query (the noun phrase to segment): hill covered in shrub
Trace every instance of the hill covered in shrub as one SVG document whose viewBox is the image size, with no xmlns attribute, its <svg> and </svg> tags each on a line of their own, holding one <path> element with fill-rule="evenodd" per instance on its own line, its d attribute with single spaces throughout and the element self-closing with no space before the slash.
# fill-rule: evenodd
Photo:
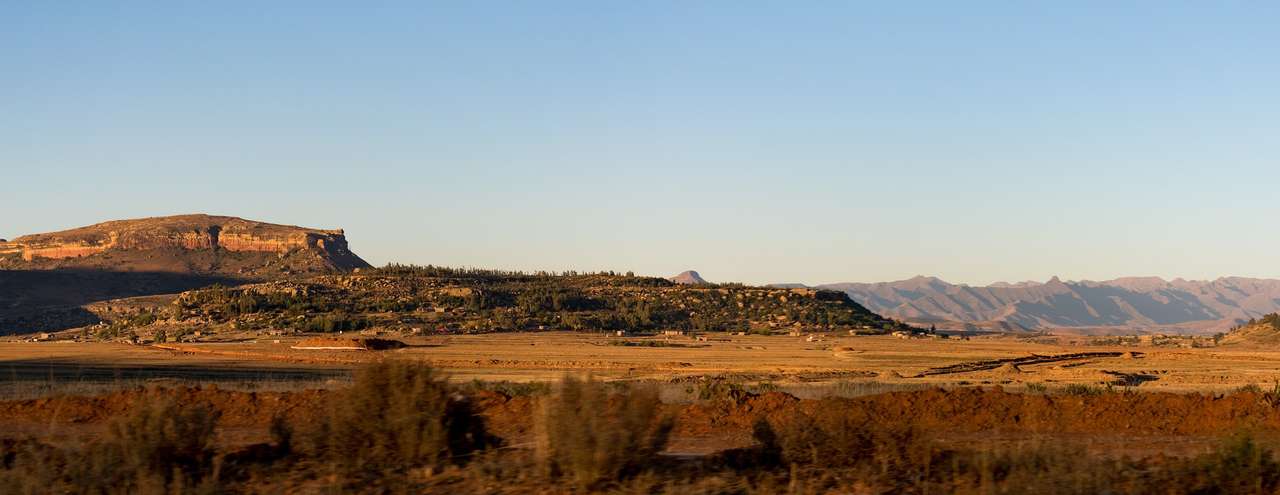
<svg viewBox="0 0 1280 495">
<path fill-rule="evenodd" d="M 681 285 L 662 278 L 613 273 L 534 273 L 391 265 L 383 268 L 349 274 L 317 276 L 298 280 L 269 282 L 232 288 L 220 286 L 185 292 L 176 299 L 166 318 L 187 322 L 232 323 L 238 328 L 258 329 L 278 328 L 325 332 L 358 330 L 373 327 L 440 333 L 546 330 L 610 331 L 622 330 L 639 332 L 664 330 L 757 332 L 800 330 L 853 330 L 871 334 L 910 328 L 870 312 L 841 292 L 806 289 L 786 289 L 732 285 Z"/>
</svg>

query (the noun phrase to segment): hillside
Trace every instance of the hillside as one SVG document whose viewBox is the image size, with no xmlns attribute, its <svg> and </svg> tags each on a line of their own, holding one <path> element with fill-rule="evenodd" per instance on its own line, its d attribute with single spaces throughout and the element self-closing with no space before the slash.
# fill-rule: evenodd
<svg viewBox="0 0 1280 495">
<path fill-rule="evenodd" d="M 370 266 L 350 250 L 342 230 L 321 230 L 251 221 L 238 218 L 197 214 L 106 222 L 59 232 L 27 235 L 0 242 L 0 334 L 62 329 L 96 322 L 97 317 L 82 307 L 87 304 L 119 298 L 174 293 L 218 283 L 228 285 L 321 274 L 345 272 Z"/>
<path fill-rule="evenodd" d="M 348 331 L 376 327 L 389 330 L 445 333 L 532 330 L 629 331 L 658 331 L 662 330 L 771 332 L 827 330 L 881 333 L 910 328 L 875 314 L 836 291 L 735 286 L 683 285 L 661 278 L 612 274 L 532 274 L 425 267 L 391 266 L 353 274 L 321 276 L 228 288 L 216 287 L 182 293 L 171 305 L 155 308 L 155 317 L 172 323 L 222 326 L 245 330 Z"/>
<path fill-rule="evenodd" d="M 1280 310 L 1280 280 L 1240 278 L 1221 278 L 1211 281 L 1164 280 L 1156 277 L 1124 278 L 1100 282 L 1087 281 L 1067 282 L 1054 278 L 1045 283 L 1025 282 L 1014 284 L 1000 283 L 982 287 L 951 284 L 933 277 L 917 277 L 909 280 L 879 283 L 843 283 L 818 286 L 825 289 L 840 290 L 877 313 L 918 322 L 933 322 L 954 324 L 1005 325 L 1030 329 L 1079 328 L 1107 329 L 1113 331 L 1169 331 L 1189 333 L 1211 333 L 1228 329 L 1250 319 Z"/>
<path fill-rule="evenodd" d="M 1251 320 L 1245 324 L 1230 331 L 1220 341 L 1220 345 L 1254 345 L 1273 346 L 1280 345 L 1280 314 L 1273 313 L 1256 320 Z"/>
</svg>

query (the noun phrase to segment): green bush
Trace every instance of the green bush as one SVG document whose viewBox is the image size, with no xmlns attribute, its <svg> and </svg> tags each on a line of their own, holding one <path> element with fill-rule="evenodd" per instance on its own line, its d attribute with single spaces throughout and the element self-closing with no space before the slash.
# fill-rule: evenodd
<svg viewBox="0 0 1280 495">
<path fill-rule="evenodd" d="M 1104 393 L 1105 389 L 1101 387 L 1083 384 L 1073 383 L 1067 385 L 1062 389 L 1062 393 L 1066 395 L 1081 396 L 1096 396 Z"/>
</svg>

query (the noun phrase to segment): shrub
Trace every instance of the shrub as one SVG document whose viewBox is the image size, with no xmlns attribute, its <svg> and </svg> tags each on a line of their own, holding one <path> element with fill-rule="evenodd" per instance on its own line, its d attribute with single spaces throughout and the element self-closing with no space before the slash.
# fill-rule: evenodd
<svg viewBox="0 0 1280 495">
<path fill-rule="evenodd" d="M 1236 389 L 1234 393 L 1249 393 L 1259 395 L 1261 395 L 1263 392 L 1260 386 L 1255 383 L 1251 383 L 1242 386 Z"/>
<path fill-rule="evenodd" d="M 149 400 L 129 413 L 111 422 L 105 441 L 91 455 L 118 459 L 124 473 L 137 473 L 140 477 L 155 480 L 163 479 L 165 486 L 183 486 L 189 483 L 201 483 L 214 474 L 214 439 L 219 413 L 206 405 L 185 405 L 166 398 L 157 400 Z"/>
<path fill-rule="evenodd" d="M 433 471 L 491 444 L 493 440 L 485 431 L 484 423 L 465 400 L 452 398 L 448 385 L 433 368 L 418 362 L 386 361 L 357 370 L 351 388 L 338 392 L 331 399 L 326 414 L 305 437 L 314 456 L 329 462 L 335 471 L 351 482 L 402 473 L 418 468 Z"/>
<path fill-rule="evenodd" d="M 1188 486 L 1190 493 L 1275 493 L 1280 486 L 1280 464 L 1276 460 L 1272 449 L 1259 445 L 1252 436 L 1245 434 L 1237 434 L 1226 441 L 1211 453 L 1189 462 L 1190 466 L 1185 467 L 1181 470 L 1186 473 L 1184 481 Z"/>
<path fill-rule="evenodd" d="M 842 400 L 825 401 L 811 412 L 798 412 L 792 416 L 756 423 L 754 434 L 761 461 L 783 466 L 814 468 L 821 470 L 850 469 L 881 478 L 881 482 L 901 487 L 919 483 L 939 460 L 943 452 L 934 448 L 931 439 L 910 422 L 881 423 L 873 421 L 859 410 L 847 408 Z"/>
<path fill-rule="evenodd" d="M 704 381 L 698 383 L 696 389 L 697 399 L 703 401 L 725 401 L 736 402 L 747 395 L 747 392 L 741 384 L 722 378 L 715 378 Z"/>
<path fill-rule="evenodd" d="M 1083 384 L 1073 383 L 1065 386 L 1062 391 L 1065 395 L 1084 396 L 1095 396 L 1100 395 L 1104 392 L 1104 388 Z"/>
<path fill-rule="evenodd" d="M 665 448 L 673 423 L 672 419 L 662 413 L 657 391 L 652 387 L 624 386 L 616 388 L 616 393 L 610 394 L 607 385 L 591 379 L 565 378 L 553 396 L 543 398 L 535 425 L 537 434 L 537 460 L 544 473 L 550 476 L 567 478 L 581 488 L 588 489 L 634 476 L 656 460 L 658 453 Z"/>
<path fill-rule="evenodd" d="M 64 449 L 32 444 L 14 452 L 9 469 L 0 474 L 0 483 L 21 493 L 200 493 L 213 493 L 219 490 L 219 463 L 213 444 L 219 413 L 203 404 L 181 404 L 169 398 L 148 396 L 128 413 L 112 420 L 103 439 L 89 444 Z"/>
<path fill-rule="evenodd" d="M 6 440 L 0 441 L 0 493 L 32 495 L 52 492 L 62 488 L 68 488 L 63 478 L 63 472 L 69 463 L 64 452 L 32 440 Z"/>
<path fill-rule="evenodd" d="M 514 382 L 505 380 L 495 381 L 485 381 L 477 379 L 457 386 L 460 392 L 467 393 L 474 393 L 479 391 L 496 392 L 511 397 L 529 397 L 547 395 L 551 393 L 551 384 L 544 382 Z"/>
</svg>

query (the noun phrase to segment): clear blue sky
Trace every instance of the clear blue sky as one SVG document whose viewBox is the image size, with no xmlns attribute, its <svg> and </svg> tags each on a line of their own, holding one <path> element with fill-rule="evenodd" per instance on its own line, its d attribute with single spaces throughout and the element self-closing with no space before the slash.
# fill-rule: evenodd
<svg viewBox="0 0 1280 495">
<path fill-rule="evenodd" d="M 0 2 L 0 238 L 110 220 L 198 211 L 347 231 L 353 248 L 368 260 L 531 269 L 613 269 L 667 275 L 693 267 L 713 281 L 778 282 L 877 281 L 929 274 L 957 282 L 1036 279 L 1099 279 L 1129 275 L 1206 278 L 1228 275 L 1280 277 L 1280 62 L 1280 2 L 368 2 Z"/>
</svg>

